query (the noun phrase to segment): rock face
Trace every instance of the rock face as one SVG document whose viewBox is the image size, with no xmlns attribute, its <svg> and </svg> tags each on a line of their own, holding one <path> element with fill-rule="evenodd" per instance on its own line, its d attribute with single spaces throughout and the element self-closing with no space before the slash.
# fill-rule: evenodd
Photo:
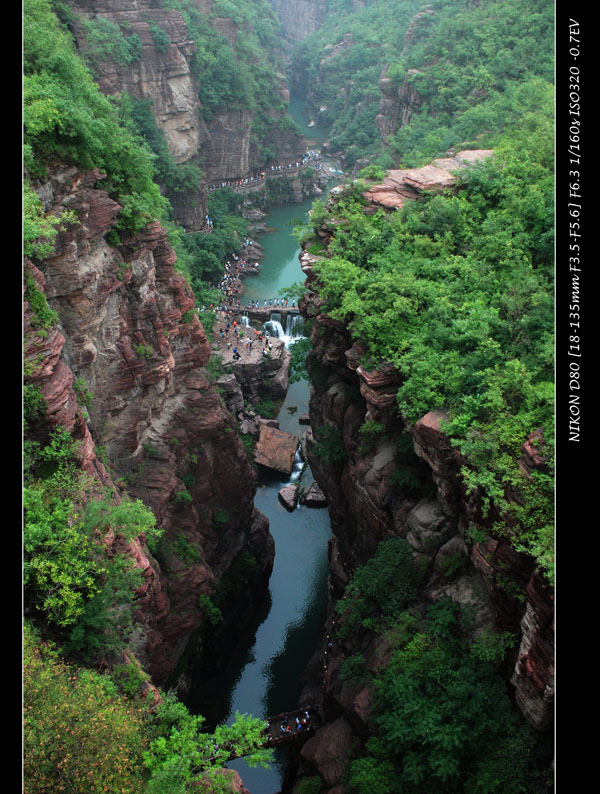
<svg viewBox="0 0 600 794">
<path fill-rule="evenodd" d="M 94 72 L 100 89 L 109 96 L 125 93 L 136 99 L 149 100 L 157 126 L 164 133 L 169 150 L 177 163 L 199 166 L 203 173 L 202 181 L 184 190 L 168 190 L 176 221 L 190 232 L 201 231 L 207 211 L 207 185 L 219 181 L 247 176 L 260 162 L 255 115 L 251 107 L 236 109 L 224 106 L 207 116 L 199 99 L 198 79 L 193 68 L 196 43 L 180 11 L 163 7 L 162 0 L 138 0 L 134 3 L 123 0 L 70 0 L 69 5 L 76 15 L 71 24 L 77 47 L 84 52 L 89 49 L 84 22 L 95 19 L 110 20 L 129 36 L 136 34 L 141 42 L 141 55 L 127 64 L 107 58 L 94 61 Z M 270 145 L 274 147 L 274 162 L 282 162 L 304 151 L 305 143 L 302 137 L 276 125 L 286 111 L 273 110 L 271 117 Z M 206 19 L 206 24 L 224 36 L 233 52 L 243 44 L 243 37 L 232 19 L 213 17 L 213 0 L 195 0 L 196 11 Z M 279 100 L 289 104 L 289 92 L 283 75 L 279 75 L 281 84 L 273 88 L 273 105 Z M 158 27 L 169 39 L 164 47 L 156 45 L 153 35 Z"/>
<path fill-rule="evenodd" d="M 351 727 L 344 718 L 341 717 L 333 722 L 326 725 L 305 743 L 301 752 L 302 758 L 312 766 L 318 768 L 323 779 L 328 787 L 333 787 L 341 784 L 345 766 L 350 759 L 356 741 L 353 737 Z"/>
<path fill-rule="evenodd" d="M 402 83 L 399 85 L 387 77 L 387 67 L 382 72 L 379 82 L 379 89 L 382 95 L 379 105 L 379 112 L 375 119 L 375 124 L 380 132 L 382 141 L 385 146 L 398 129 L 409 124 L 412 115 L 421 105 L 423 100 L 415 86 L 417 77 L 422 73 L 415 69 L 408 69 Z M 424 9 L 414 16 L 404 36 L 403 47 L 399 57 L 406 57 L 414 41 L 417 30 L 423 28 L 436 12 L 431 9 Z"/>
<path fill-rule="evenodd" d="M 296 483 L 292 483 L 292 484 L 285 486 L 279 490 L 278 495 L 279 500 L 284 506 L 287 509 L 291 512 L 295 509 L 298 503 L 298 492 L 299 488 Z"/>
<path fill-rule="evenodd" d="M 83 467 L 105 483 L 119 482 L 133 498 L 141 498 L 153 511 L 165 532 L 159 561 L 139 544 L 129 550 L 143 571 L 145 584 L 138 598 L 139 645 L 133 650 L 158 685 L 164 683 L 176 666 L 190 635 L 204 620 L 197 596 L 212 593 L 238 554 L 245 549 L 260 561 L 261 577 L 268 577 L 273 561 L 272 537 L 253 505 L 255 474 L 237 434 L 236 422 L 205 369 L 211 351 L 194 308 L 194 297 L 187 283 L 174 269 L 176 258 L 159 223 L 152 223 L 117 248 L 110 247 L 104 237 L 114 223 L 118 207 L 99 186 L 100 173 L 79 174 L 74 168 L 62 168 L 40 187 L 47 210 L 76 209 L 81 223 L 59 234 L 53 255 L 43 261 L 43 274 L 31 268 L 49 303 L 58 314 L 60 324 L 43 339 L 27 328 L 26 359 L 37 362 L 27 383 L 40 384 L 49 409 L 47 423 L 63 425 L 83 443 Z M 71 386 L 76 378 L 94 396 L 84 415 Z M 197 551 L 192 565 L 175 552 L 181 539 Z M 110 476 L 95 452 L 102 445 L 111 468 Z"/>
<path fill-rule="evenodd" d="M 319 508 L 320 507 L 326 507 L 328 503 L 327 498 L 317 483 L 313 483 L 302 497 L 300 498 L 301 504 L 311 507 Z"/>
<path fill-rule="evenodd" d="M 484 160 L 493 155 L 492 150 L 465 150 L 458 153 L 453 157 L 439 158 L 428 165 L 417 169 L 404 169 L 388 171 L 383 184 L 371 186 L 363 195 L 371 203 L 376 206 L 381 206 L 387 209 L 400 209 L 406 200 L 413 200 L 425 191 L 430 192 L 440 191 L 453 186 L 456 180 L 454 174 L 463 170 L 470 165 Z"/>
<path fill-rule="evenodd" d="M 397 414 L 395 397 L 401 376 L 390 366 L 369 369 L 361 364 L 366 351 L 344 326 L 326 315 L 313 271 L 315 257 L 303 252 L 300 258 L 308 289 L 299 306 L 304 316 L 312 321 L 310 368 L 318 367 L 318 386 L 310 389 L 310 426 L 305 435 L 306 455 L 317 483 L 327 497 L 333 535 L 329 547 L 331 604 L 342 597 L 353 571 L 373 554 L 380 539 L 393 536 L 405 537 L 416 557 L 431 561 L 423 593 L 427 599 L 450 598 L 473 607 L 473 633 L 488 629 L 512 632 L 520 638 L 507 662 L 517 705 L 534 729 L 542 731 L 551 727 L 554 680 L 553 615 L 553 591 L 535 569 L 534 561 L 491 534 L 478 542 L 469 541 L 471 528 L 486 526 L 476 494 L 467 494 L 460 478 L 461 460 L 443 430 L 444 411 L 430 411 L 411 427 Z M 328 761 L 315 750 L 340 719 L 350 726 L 352 736 L 364 740 L 373 732 L 369 722 L 372 693 L 368 687 L 343 684 L 338 673 L 344 659 L 360 650 L 371 671 L 385 658 L 385 649 L 364 643 L 357 649 L 348 641 L 316 654 L 308 668 L 302 697 L 309 700 L 321 694 L 325 726 L 314 736 L 314 748 L 301 751 L 300 775 L 319 774 L 332 794 L 339 784 L 335 774 L 329 776 Z M 385 183 L 401 199 L 413 199 L 420 191 L 450 185 L 454 168 L 491 155 L 488 151 L 461 153 L 455 158 L 438 160 L 428 168 L 388 173 Z M 527 473 L 546 464 L 535 442 L 535 430 L 522 450 L 521 466 Z M 336 435 L 344 453 L 328 459 L 316 453 L 322 428 Z M 408 467 L 432 496 L 396 484 L 399 462 Z M 382 431 L 366 446 L 358 430 L 370 418 L 381 425 Z M 409 430 L 413 448 L 398 459 L 398 439 Z M 332 610 L 324 632 L 329 637 L 335 615 Z M 503 573 L 510 571 L 511 587 L 507 587 Z M 452 578 L 445 574 L 453 564 L 457 569 Z M 323 241 L 332 234 L 323 229 Z"/>
<path fill-rule="evenodd" d="M 247 353 L 241 344 L 242 356 L 241 360 L 234 360 L 231 351 L 225 351 L 223 355 L 223 361 L 226 366 L 231 369 L 241 387 L 245 399 L 251 402 L 257 402 L 266 396 L 276 400 L 285 396 L 288 387 L 290 354 L 286 348 L 284 341 L 271 337 L 270 342 L 272 348 L 268 357 L 263 357 L 260 346 L 256 343 L 251 354 Z"/>
<path fill-rule="evenodd" d="M 413 112 L 419 108 L 423 100 L 414 86 L 414 77 L 420 73 L 415 69 L 408 69 L 407 75 L 399 86 L 386 76 L 386 69 L 382 74 L 379 81 L 379 89 L 382 95 L 379 105 L 379 112 L 374 120 L 375 126 L 379 129 L 382 141 L 384 145 L 388 143 L 390 138 L 396 133 L 399 128 L 408 124 Z"/>
<path fill-rule="evenodd" d="M 141 56 L 130 63 L 120 63 L 107 59 L 95 64 L 95 78 L 102 92 L 110 96 L 125 92 L 134 98 L 150 100 L 157 125 L 164 132 L 169 149 L 177 163 L 196 163 L 204 145 L 209 139 L 209 132 L 201 116 L 197 85 L 191 71 L 191 63 L 196 47 L 180 11 L 162 8 L 162 3 L 152 0 L 139 0 L 134 4 L 120 0 L 73 0 L 69 4 L 77 15 L 71 24 L 78 48 L 84 51 L 88 48 L 84 24 L 86 20 L 97 18 L 105 19 L 138 36 L 141 42 Z M 178 196 L 174 202 L 176 219 L 190 231 L 198 231 L 203 225 L 206 212 L 206 186 L 199 183 L 186 197 Z M 152 34 L 152 26 L 156 26 L 165 32 L 171 42 L 164 52 L 157 49 Z"/>
<path fill-rule="evenodd" d="M 271 4 L 276 12 L 281 22 L 283 33 L 287 41 L 293 44 L 298 42 L 315 32 L 323 21 L 327 6 L 326 0 L 270 0 Z"/>
</svg>

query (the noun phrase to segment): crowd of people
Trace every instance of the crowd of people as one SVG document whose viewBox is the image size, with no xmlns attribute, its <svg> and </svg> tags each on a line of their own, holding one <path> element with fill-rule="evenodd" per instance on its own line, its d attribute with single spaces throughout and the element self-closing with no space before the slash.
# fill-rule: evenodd
<svg viewBox="0 0 600 794">
<path fill-rule="evenodd" d="M 306 731 L 312 727 L 310 709 L 304 711 L 303 714 L 295 716 L 295 732 L 299 733 L 305 731 Z M 280 736 L 284 736 L 293 733 L 294 731 L 290 725 L 287 713 L 284 713 L 281 719 L 279 732 Z M 278 738 L 271 733 L 271 723 L 267 721 L 266 728 L 268 739 L 272 740 Z"/>
<path fill-rule="evenodd" d="M 260 269 L 260 264 L 256 262 L 251 263 L 232 252 L 224 267 L 224 271 L 219 281 L 209 286 L 220 290 L 222 298 L 217 304 L 211 303 L 207 306 L 203 305 L 200 310 L 203 313 L 207 311 L 222 312 L 228 316 L 242 309 L 240 298 L 236 299 L 242 288 L 240 277 L 246 269 L 256 272 Z M 244 247 L 252 244 L 251 238 L 245 238 Z"/>
<path fill-rule="evenodd" d="M 257 174 L 247 177 L 239 178 L 231 180 L 223 180 L 209 186 L 209 191 L 224 188 L 243 188 L 263 181 L 267 175 L 271 176 L 280 174 L 293 169 L 297 169 L 309 164 L 310 161 L 317 166 L 320 156 L 320 150 L 314 149 L 304 153 L 299 160 L 287 164 L 275 165 L 260 170 Z"/>
<path fill-rule="evenodd" d="M 263 309 L 275 307 L 283 308 L 296 307 L 296 302 L 295 298 L 290 299 L 284 298 L 271 298 L 269 299 L 265 299 L 261 305 L 261 301 L 253 300 L 249 301 L 247 305 L 248 309 Z"/>
<path fill-rule="evenodd" d="M 245 351 L 250 355 L 255 345 L 258 346 L 262 345 L 262 353 L 263 357 L 268 357 L 273 349 L 270 339 L 270 333 L 266 330 L 260 330 L 241 325 L 235 319 L 231 322 L 225 318 L 224 324 L 219 328 L 219 335 L 227 350 L 232 352 L 232 356 L 233 360 L 238 360 L 242 357 L 240 350 Z"/>
</svg>

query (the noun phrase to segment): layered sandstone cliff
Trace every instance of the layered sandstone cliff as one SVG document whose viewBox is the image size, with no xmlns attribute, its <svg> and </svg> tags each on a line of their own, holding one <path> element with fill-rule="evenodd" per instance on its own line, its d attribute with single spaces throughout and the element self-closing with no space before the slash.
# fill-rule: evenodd
<svg viewBox="0 0 600 794">
<path fill-rule="evenodd" d="M 57 170 L 39 189 L 47 212 L 59 212 L 67 206 L 76 212 L 80 221 L 59 234 L 53 254 L 32 269 L 60 323 L 44 339 L 26 326 L 27 383 L 40 385 L 48 406 L 47 423 L 64 425 L 82 444 L 82 467 L 116 490 L 121 489 L 151 507 L 165 533 L 158 561 L 141 542 L 130 549 L 144 573 L 145 584 L 137 598 L 138 639 L 135 653 L 158 685 L 164 683 L 173 672 L 192 632 L 202 625 L 204 617 L 199 595 L 212 595 L 240 552 L 249 553 L 257 562 L 256 588 L 265 584 L 273 563 L 273 543 L 266 520 L 253 506 L 255 474 L 237 434 L 237 423 L 219 393 L 207 368 L 210 347 L 194 309 L 194 297 L 184 278 L 174 268 L 176 257 L 160 224 L 152 223 L 114 248 L 104 238 L 113 226 L 119 207 L 101 188 L 101 175 L 96 171 L 84 174 L 67 167 Z M 82 410 L 72 385 L 75 379 L 93 396 Z M 182 542 L 193 551 L 191 562 L 176 551 Z M 108 468 L 100 462 L 99 447 Z"/>
<path fill-rule="evenodd" d="M 197 44 L 180 11 L 164 7 L 160 0 L 69 0 L 74 16 L 70 23 L 77 47 L 84 53 L 89 52 L 90 45 L 86 38 L 86 22 L 93 20 L 108 20 L 129 36 L 137 36 L 141 44 L 139 56 L 127 62 L 100 56 L 94 57 L 94 76 L 102 92 L 115 97 L 125 93 L 136 99 L 149 100 L 157 126 L 164 134 L 169 150 L 177 164 L 198 166 L 202 174 L 199 182 L 182 190 L 168 189 L 176 220 L 188 231 L 195 232 L 202 228 L 207 211 L 207 184 L 247 176 L 263 165 L 260 150 L 263 119 L 259 119 L 256 108 L 244 106 L 221 106 L 207 114 L 199 97 L 201 76 L 194 67 Z M 276 75 L 268 123 L 272 162 L 279 163 L 292 159 L 304 150 L 304 139 L 294 131 L 278 127 L 290 98 L 284 75 Z M 195 0 L 195 10 L 210 28 L 223 36 L 223 46 L 231 46 L 232 58 L 236 58 L 236 49 L 243 46 L 244 34 L 231 19 L 215 17 L 212 0 Z M 157 46 L 155 39 L 157 29 L 166 37 L 164 46 Z"/>
<path fill-rule="evenodd" d="M 316 257 L 304 251 L 300 257 L 308 289 L 299 309 L 312 322 L 310 368 L 313 374 L 310 403 L 310 427 L 305 436 L 305 447 L 314 477 L 328 498 L 332 529 L 329 551 L 329 589 L 331 609 L 321 647 L 306 670 L 305 703 L 320 699 L 326 725 L 303 746 L 298 762 L 304 774 L 318 773 L 331 793 L 341 791 L 344 767 L 357 745 L 375 732 L 371 719 L 372 683 L 355 686 L 343 682 L 338 674 L 345 659 L 360 651 L 371 674 L 387 661 L 382 638 L 375 635 L 341 642 L 336 641 L 334 603 L 343 596 L 354 570 L 368 560 L 382 539 L 395 536 L 406 539 L 417 559 L 428 560 L 428 576 L 421 596 L 430 602 L 447 596 L 472 608 L 475 616 L 473 630 L 510 631 L 518 640 L 506 657 L 506 676 L 512 684 L 517 705 L 532 727 L 541 732 L 550 728 L 553 720 L 554 667 L 554 591 L 529 555 L 516 552 L 505 539 L 495 537 L 476 494 L 467 493 L 460 476 L 462 461 L 442 429 L 444 411 L 430 411 L 412 426 L 398 414 L 396 396 L 401 376 L 390 366 L 368 367 L 363 347 L 341 323 L 327 316 L 313 269 Z M 393 208 L 389 195 L 403 201 L 437 184 L 436 173 L 447 188 L 447 160 L 424 169 L 390 173 L 385 186 L 376 186 L 364 194 L 375 206 Z M 343 454 L 331 461 L 316 453 L 322 428 L 331 428 L 343 444 Z M 523 445 L 520 465 L 529 472 L 546 464 L 531 442 L 536 433 Z M 382 428 L 374 442 L 366 449 L 358 429 L 371 419 Z M 397 473 L 410 467 L 413 485 L 407 487 Z M 408 430 L 412 449 L 398 454 Z M 323 241 L 334 234 L 323 225 L 320 236 Z"/>
</svg>

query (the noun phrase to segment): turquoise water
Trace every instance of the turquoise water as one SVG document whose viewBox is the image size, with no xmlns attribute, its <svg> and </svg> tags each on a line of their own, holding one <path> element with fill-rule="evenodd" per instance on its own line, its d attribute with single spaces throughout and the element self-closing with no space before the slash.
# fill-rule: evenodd
<svg viewBox="0 0 600 794">
<path fill-rule="evenodd" d="M 269 228 L 274 230 L 254 237 L 264 249 L 264 257 L 260 264 L 260 274 L 246 276 L 244 283 L 244 292 L 241 298 L 242 305 L 247 305 L 250 300 L 257 300 L 262 303 L 265 299 L 277 298 L 281 289 L 303 281 L 304 277 L 298 260 L 299 244 L 293 234 L 292 221 L 297 218 L 304 219 L 311 206 L 314 199 L 310 198 L 301 203 L 272 208 L 265 220 Z"/>
<path fill-rule="evenodd" d="M 296 97 L 292 97 L 288 109 L 289 113 L 299 126 L 303 134 L 307 139 L 309 146 L 319 147 L 327 139 L 328 131 L 324 128 L 316 125 L 312 127 L 308 126 L 309 119 L 306 118 L 303 107 L 303 100 Z"/>
<path fill-rule="evenodd" d="M 218 677 L 194 685 L 194 711 L 207 717 L 207 723 L 232 722 L 236 711 L 264 718 L 294 709 L 298 701 L 300 677 L 317 646 L 326 611 L 328 566 L 327 549 L 331 532 L 328 511 L 300 506 L 290 513 L 280 503 L 277 495 L 280 488 L 294 478 L 307 488 L 314 482 L 309 467 L 293 472 L 291 478 L 262 470 L 254 504 L 269 518 L 271 532 L 275 541 L 275 559 L 267 596 L 252 626 L 248 626 L 227 666 Z M 280 289 L 304 280 L 298 257 L 301 248 L 292 233 L 291 219 L 304 218 L 313 203 L 311 198 L 303 203 L 273 208 L 265 222 L 276 230 L 256 237 L 264 248 L 260 275 L 246 277 L 242 303 L 277 297 Z M 251 794 L 273 794 L 279 792 L 285 767 L 287 751 L 278 747 L 273 766 L 268 770 L 248 767 L 241 758 L 227 765 L 237 770 Z M 308 412 L 309 386 L 305 380 L 290 385 L 279 415 L 281 430 L 301 436 L 307 427 L 298 423 L 298 416 Z"/>
</svg>

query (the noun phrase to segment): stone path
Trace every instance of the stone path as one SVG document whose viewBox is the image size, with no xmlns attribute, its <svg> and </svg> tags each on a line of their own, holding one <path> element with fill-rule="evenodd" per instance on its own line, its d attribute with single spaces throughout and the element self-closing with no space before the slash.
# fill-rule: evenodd
<svg viewBox="0 0 600 794">
<path fill-rule="evenodd" d="M 217 312 L 217 318 L 213 330 L 213 341 L 211 345 L 212 350 L 222 356 L 223 364 L 227 365 L 234 363 L 233 348 L 237 348 L 241 357 L 237 363 L 258 363 L 264 361 L 263 350 L 268 349 L 267 345 L 271 344 L 270 358 L 280 358 L 285 347 L 284 341 L 272 336 L 266 337 L 261 329 L 263 337 L 261 341 L 255 328 L 241 325 L 239 320 L 244 313 L 243 308 L 239 313 L 234 313 L 226 316 L 224 312 Z M 233 321 L 238 323 L 237 328 L 244 332 L 241 338 L 236 337 L 233 331 Z M 220 334 L 220 330 L 225 330 L 228 321 L 230 325 L 229 335 L 223 339 Z M 253 339 L 252 351 L 245 344 L 245 338 Z"/>
</svg>

